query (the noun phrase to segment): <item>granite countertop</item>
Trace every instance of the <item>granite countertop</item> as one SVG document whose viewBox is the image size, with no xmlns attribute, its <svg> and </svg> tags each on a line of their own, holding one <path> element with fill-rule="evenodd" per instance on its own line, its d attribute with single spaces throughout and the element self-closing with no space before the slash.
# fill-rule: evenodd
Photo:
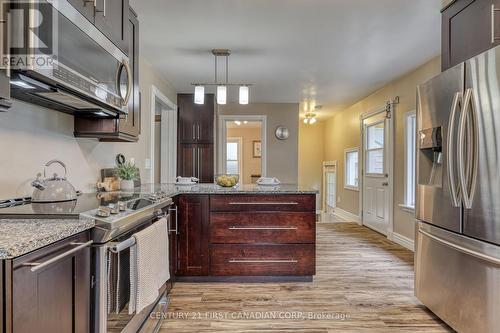
<svg viewBox="0 0 500 333">
<path fill-rule="evenodd" d="M 78 219 L 0 219 L 0 260 L 14 258 L 25 254 L 94 227 L 94 220 L 81 217 Z M 222 187 L 215 184 L 197 184 L 192 186 L 169 184 L 145 184 L 140 187 L 136 188 L 134 192 L 145 196 L 154 192 L 162 191 L 171 197 L 181 194 L 249 194 L 317 194 L 317 190 L 302 187 L 290 184 L 283 184 L 275 186 L 241 185 L 229 188 Z"/>
<path fill-rule="evenodd" d="M 139 191 L 145 193 L 145 194 L 160 191 L 164 191 L 168 196 L 172 196 L 189 193 L 198 194 L 316 194 L 320 192 L 314 189 L 302 187 L 294 184 L 282 184 L 275 186 L 261 186 L 253 184 L 244 184 L 233 187 L 224 187 L 214 184 L 179 185 L 171 184 L 144 184 L 135 190 Z"/>
<path fill-rule="evenodd" d="M 93 219 L 79 219 L 0 219 L 0 260 L 15 258 L 53 243 L 94 227 Z"/>
</svg>

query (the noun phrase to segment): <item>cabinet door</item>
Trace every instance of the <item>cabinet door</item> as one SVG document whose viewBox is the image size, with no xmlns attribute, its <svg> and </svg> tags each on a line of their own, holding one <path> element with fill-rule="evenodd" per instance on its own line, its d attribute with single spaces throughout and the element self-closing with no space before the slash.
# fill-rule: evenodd
<svg viewBox="0 0 500 333">
<path fill-rule="evenodd" d="M 196 151 L 197 158 L 196 169 L 197 178 L 199 178 L 200 183 L 214 183 L 214 155 L 213 144 L 199 144 L 197 147 L 197 153 Z"/>
<path fill-rule="evenodd" d="M 500 0 L 458 0 L 442 12 L 442 67 L 443 71 L 456 65 L 495 46 L 499 45 L 500 41 L 500 12 L 495 11 L 494 8 L 500 9 Z"/>
<path fill-rule="evenodd" d="M 129 11 L 128 26 L 127 24 L 129 44 L 129 62 L 133 77 L 133 87 L 128 106 L 128 113 L 126 116 L 122 116 L 120 120 L 119 127 L 120 132 L 136 137 L 140 134 L 140 106 L 139 83 L 139 66 L 138 62 L 139 58 L 139 23 L 135 14 L 131 11 Z"/>
<path fill-rule="evenodd" d="M 178 94 L 177 102 L 178 104 L 178 143 L 196 143 L 197 133 L 197 118 L 195 113 L 195 109 L 193 99 L 194 98 L 193 94 Z"/>
<path fill-rule="evenodd" d="M 197 130 L 196 137 L 198 143 L 214 143 L 214 117 L 215 103 L 215 99 L 213 94 L 206 94 L 205 97 L 205 104 L 200 106 L 200 109 L 197 113 L 198 117 L 196 127 L 197 125 Z"/>
<path fill-rule="evenodd" d="M 197 145 L 193 144 L 181 144 L 178 146 L 177 169 L 178 176 L 187 177 L 197 177 Z"/>
<path fill-rule="evenodd" d="M 94 24 L 94 16 L 95 12 L 94 11 L 95 9 L 94 4 L 94 0 L 68 0 L 69 3 L 74 7 L 84 16 L 90 21 Z"/>
<path fill-rule="evenodd" d="M 70 240 L 61 242 L 15 260 L 13 264 L 12 281 L 12 317 L 11 329 L 12 333 L 44 332 L 73 333 L 84 333 L 89 332 L 90 316 L 90 248 L 86 247 L 76 252 L 68 252 L 80 244 L 88 241 L 88 233 L 84 233 Z M 55 257 L 67 253 L 64 257 L 35 271 L 31 271 L 37 264 L 42 264 Z"/>
<path fill-rule="evenodd" d="M 186 276 L 206 276 L 209 272 L 209 199 L 208 195 L 187 195 L 179 197 L 179 254 L 179 275 Z"/>
<path fill-rule="evenodd" d="M 125 53 L 128 54 L 129 42 L 128 34 L 129 14 L 129 0 L 96 0 L 95 17 L 95 24 L 99 30 L 105 34 L 109 39 Z"/>
</svg>

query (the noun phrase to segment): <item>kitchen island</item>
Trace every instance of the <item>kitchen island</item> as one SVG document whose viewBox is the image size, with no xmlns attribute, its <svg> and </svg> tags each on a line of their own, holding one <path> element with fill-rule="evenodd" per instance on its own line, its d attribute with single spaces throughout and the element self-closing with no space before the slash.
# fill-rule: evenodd
<svg viewBox="0 0 500 333">
<path fill-rule="evenodd" d="M 176 207 L 172 217 L 175 222 L 175 237 L 171 237 L 171 273 L 179 281 L 229 281 L 233 282 L 254 281 L 311 281 L 315 271 L 315 231 L 316 191 L 287 184 L 276 186 L 241 185 L 236 187 L 226 188 L 212 184 L 202 184 L 177 186 L 170 184 L 146 184 L 139 189 L 143 192 L 148 193 L 160 191 L 173 198 Z"/>
</svg>

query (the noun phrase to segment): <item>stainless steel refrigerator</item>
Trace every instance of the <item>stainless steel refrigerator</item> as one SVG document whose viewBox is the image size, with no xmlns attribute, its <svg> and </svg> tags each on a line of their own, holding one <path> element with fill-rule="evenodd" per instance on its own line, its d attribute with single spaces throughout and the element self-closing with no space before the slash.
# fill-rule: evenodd
<svg viewBox="0 0 500 333">
<path fill-rule="evenodd" d="M 417 160 L 416 219 L 415 292 L 418 299 L 458 332 L 500 332 L 500 48 L 495 48 L 452 68 L 417 88 Z"/>
</svg>

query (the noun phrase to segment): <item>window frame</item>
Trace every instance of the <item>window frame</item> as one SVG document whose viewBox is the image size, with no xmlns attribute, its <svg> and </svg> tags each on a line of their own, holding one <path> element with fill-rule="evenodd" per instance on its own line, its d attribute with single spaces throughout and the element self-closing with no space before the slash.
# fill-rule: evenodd
<svg viewBox="0 0 500 333">
<path fill-rule="evenodd" d="M 382 119 L 369 124 L 365 124 L 364 144 L 363 159 L 363 167 L 367 175 L 371 177 L 384 177 L 387 172 L 387 159 L 386 153 L 387 155 L 386 144 L 386 124 L 385 119 Z M 383 123 L 384 127 L 384 140 L 383 147 L 379 148 L 369 148 L 369 128 Z M 369 172 L 369 159 L 368 157 L 369 153 L 374 151 L 382 151 L 383 159 L 383 165 L 381 173 L 377 173 Z"/>
<path fill-rule="evenodd" d="M 404 130 L 404 136 L 405 140 L 404 147 L 404 203 L 399 206 L 403 209 L 414 213 L 415 208 L 416 194 L 416 167 L 417 131 L 417 127 L 416 110 L 405 113 L 404 118 L 405 127 Z M 410 195 L 409 188 L 411 185 L 409 181 L 410 163 L 414 164 L 413 165 L 413 181 L 412 179 L 413 187 L 413 192 L 411 197 Z M 410 134 L 409 124 L 409 120 L 413 117 L 414 125 L 414 132 Z M 410 156 L 409 145 L 413 143 L 413 156 L 410 162 Z"/>
<path fill-rule="evenodd" d="M 227 155 L 227 144 L 236 142 L 238 146 L 238 153 L 237 151 L 238 158 L 237 163 L 238 161 L 239 177 L 242 178 L 243 176 L 243 142 L 242 137 L 228 137 L 226 140 L 226 146 L 225 150 L 226 152 L 225 156 L 224 167 L 225 173 L 227 173 L 227 164 L 228 160 Z"/>
<path fill-rule="evenodd" d="M 360 181 L 360 162 L 359 147 L 355 147 L 353 148 L 349 148 L 344 150 L 344 188 L 349 190 L 358 191 L 359 191 Z M 357 170 L 356 170 L 358 182 L 357 186 L 352 185 L 347 183 L 347 177 L 348 167 L 347 160 L 348 162 L 347 155 L 351 153 L 356 153 L 358 158 L 357 166 Z"/>
</svg>

